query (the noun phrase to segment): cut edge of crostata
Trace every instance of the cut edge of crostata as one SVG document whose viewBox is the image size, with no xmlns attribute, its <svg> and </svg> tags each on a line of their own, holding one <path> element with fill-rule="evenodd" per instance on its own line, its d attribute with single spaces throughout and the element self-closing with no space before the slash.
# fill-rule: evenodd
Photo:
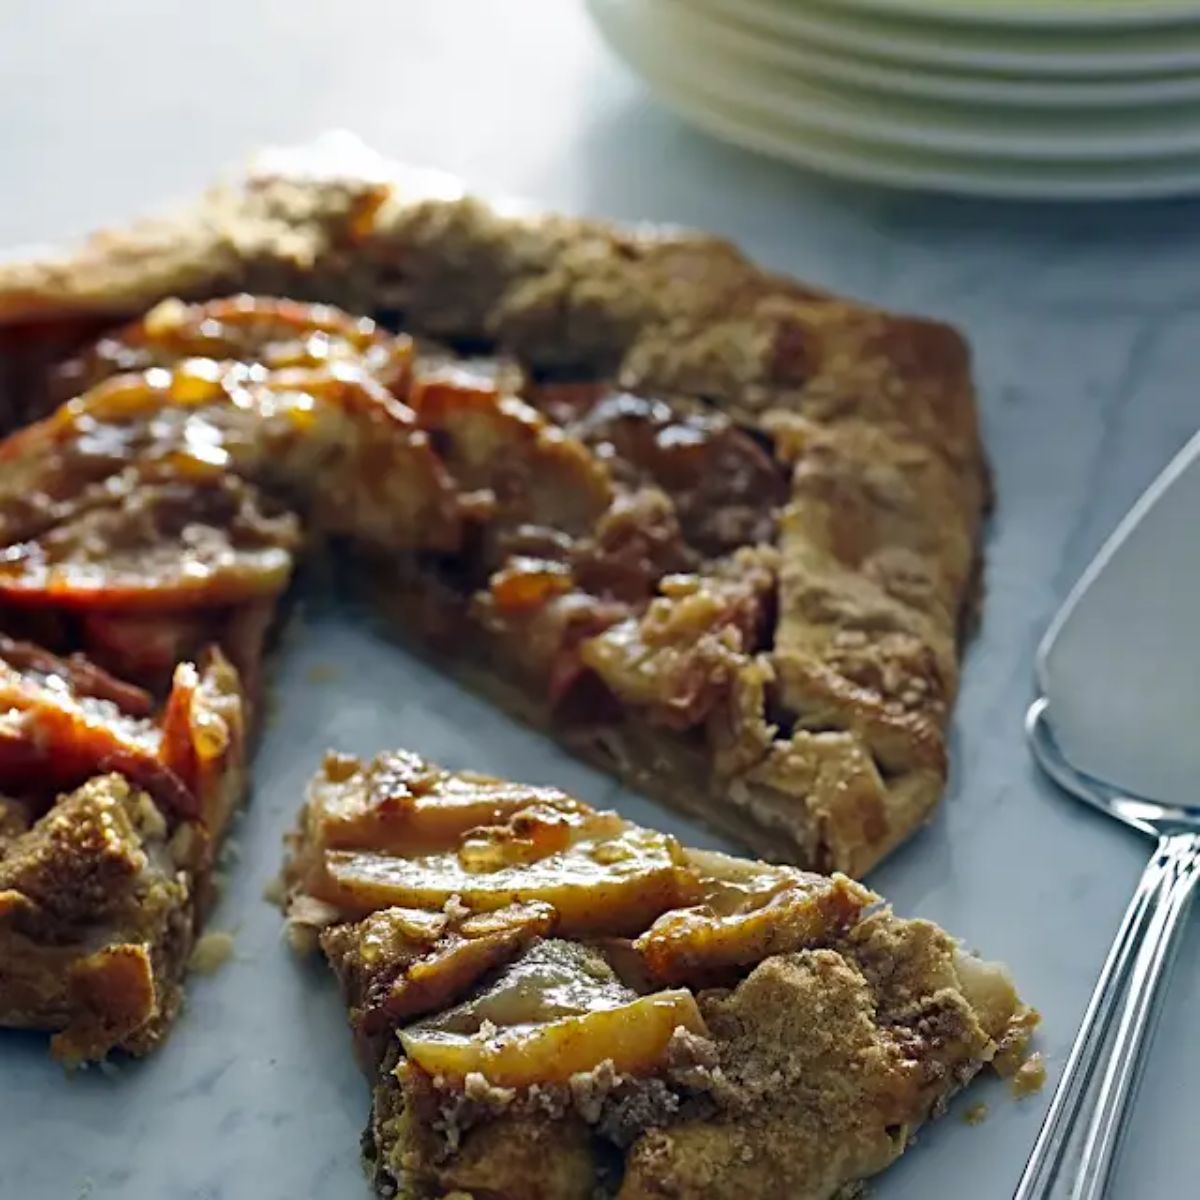
<svg viewBox="0 0 1200 1200">
<path fill-rule="evenodd" d="M 367 761 L 332 753 L 312 783 L 284 868 L 288 929 L 297 950 L 322 950 L 340 981 L 360 1062 L 373 1082 L 372 1117 L 363 1145 L 381 1195 L 424 1200 L 454 1195 L 555 1200 L 752 1197 L 829 1200 L 885 1168 L 981 1067 L 1017 1060 L 1038 1018 L 1018 997 L 1004 968 L 979 960 L 931 922 L 899 918 L 872 892 L 853 880 L 685 848 L 674 838 L 588 806 L 561 791 L 441 769 L 404 750 Z"/>
<path fill-rule="evenodd" d="M 162 705 L 147 692 L 108 674 L 78 654 L 64 660 L 30 644 L 0 637 L 0 1025 L 52 1031 L 51 1052 L 68 1066 L 105 1058 L 114 1050 L 143 1055 L 167 1034 L 182 1002 L 184 975 L 214 895 L 214 875 L 221 843 L 245 790 L 246 722 L 239 674 L 215 646 L 197 664 L 178 663 Z"/>
</svg>

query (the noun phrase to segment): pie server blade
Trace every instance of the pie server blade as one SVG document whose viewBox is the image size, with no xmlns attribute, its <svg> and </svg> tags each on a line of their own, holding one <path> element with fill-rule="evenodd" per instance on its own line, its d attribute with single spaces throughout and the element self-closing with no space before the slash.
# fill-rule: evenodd
<svg viewBox="0 0 1200 1200">
<path fill-rule="evenodd" d="M 1200 432 L 1192 438 L 1131 509 L 1077 583 L 1045 635 L 1036 658 L 1039 684 L 1048 702 L 1046 714 L 1060 753 L 1080 772 L 1138 796 L 1180 806 L 1196 806 L 1200 792 Z"/>
<path fill-rule="evenodd" d="M 1200 646 L 1196 628 L 1200 604 L 1200 436 L 1196 435 L 1133 507 L 1070 594 L 1039 648 L 1037 668 L 1043 694 L 1028 711 L 1026 726 L 1035 760 L 1068 792 L 1157 841 L 1102 968 L 1014 1200 L 1050 1200 L 1068 1180 L 1071 1200 L 1106 1200 L 1169 974 L 1200 876 Z M 1079 1154 L 1071 1153 L 1080 1127 L 1086 1129 Z"/>
</svg>

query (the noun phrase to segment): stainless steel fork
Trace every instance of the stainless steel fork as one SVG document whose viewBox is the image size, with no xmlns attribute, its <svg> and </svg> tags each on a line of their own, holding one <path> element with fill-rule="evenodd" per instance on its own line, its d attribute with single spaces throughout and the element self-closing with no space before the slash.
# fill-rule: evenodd
<svg viewBox="0 0 1200 1200">
<path fill-rule="evenodd" d="M 1160 1001 L 1200 873 L 1200 807 L 1179 807 L 1128 796 L 1073 769 L 1053 742 L 1047 701 L 1042 697 L 1030 707 L 1025 730 L 1037 762 L 1060 787 L 1101 812 L 1158 841 L 1141 878 L 1102 969 L 1051 1104 L 1013 1200 L 1042 1200 L 1060 1189 L 1073 1200 L 1101 1200 L 1109 1186 L 1130 1103 L 1138 1085 L 1148 1043 L 1160 1009 Z M 1067 1153 L 1077 1119 L 1089 1097 L 1094 1101 L 1081 1154 L 1073 1161 Z"/>
</svg>

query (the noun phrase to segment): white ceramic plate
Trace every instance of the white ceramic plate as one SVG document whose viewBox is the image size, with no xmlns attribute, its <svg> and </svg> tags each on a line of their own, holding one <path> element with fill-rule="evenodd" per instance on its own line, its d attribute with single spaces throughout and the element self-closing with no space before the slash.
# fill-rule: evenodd
<svg viewBox="0 0 1200 1200">
<path fill-rule="evenodd" d="M 692 71 L 684 54 L 665 66 L 641 22 L 630 20 L 630 9 L 616 0 L 588 0 L 595 20 L 615 50 L 650 84 L 665 102 L 697 125 L 720 138 L 835 177 L 908 189 L 945 191 L 958 194 L 1018 199 L 1105 200 L 1176 196 L 1200 191 L 1200 153 L 1125 161 L 1098 160 L 1063 163 L 1049 158 L 1038 161 L 964 155 L 930 147 L 889 145 L 885 140 L 830 134 L 824 122 L 827 112 L 815 108 L 809 121 L 780 119 L 722 94 L 719 76 Z"/>
<path fill-rule="evenodd" d="M 954 103 L 1009 107 L 1072 110 L 1090 108 L 1125 109 L 1200 101 L 1200 72 L 1139 76 L 1044 78 L 964 71 L 931 67 L 915 70 L 908 66 L 836 50 L 808 42 L 799 34 L 784 40 L 741 25 L 722 9 L 701 9 L 688 2 L 687 19 L 696 37 L 718 38 L 729 51 L 750 56 L 815 81 L 887 95 Z"/>
<path fill-rule="evenodd" d="M 616 18 L 635 31 L 636 53 L 649 71 L 683 82 L 690 80 L 715 100 L 784 124 L 892 147 L 934 151 L 972 158 L 1036 159 L 1051 162 L 1142 160 L 1200 153 L 1200 101 L 1163 107 L 1116 108 L 1050 111 L 912 99 L 828 81 L 811 81 L 796 69 L 787 70 L 765 61 L 747 45 L 730 42 L 723 28 L 696 15 L 681 0 L 601 0 L 620 10 Z"/>
<path fill-rule="evenodd" d="M 1173 27 L 1101 29 L 1023 29 L 923 24 L 902 18 L 845 10 L 834 0 L 786 3 L 781 0 L 690 0 L 699 8 L 721 11 L 744 26 L 781 39 L 796 39 L 838 52 L 864 55 L 920 67 L 930 65 L 963 70 L 984 70 L 1036 76 L 1075 75 L 1136 75 L 1200 70 L 1200 20 Z"/>
</svg>

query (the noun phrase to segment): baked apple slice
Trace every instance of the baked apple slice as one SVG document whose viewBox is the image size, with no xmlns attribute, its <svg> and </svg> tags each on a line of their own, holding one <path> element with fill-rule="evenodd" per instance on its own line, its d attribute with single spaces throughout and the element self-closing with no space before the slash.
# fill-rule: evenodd
<svg viewBox="0 0 1200 1200">
<path fill-rule="evenodd" d="M 426 430 L 462 492 L 476 497 L 476 508 L 486 522 L 485 568 L 501 567 L 506 556 L 505 537 L 527 529 L 554 530 L 566 544 L 590 531 L 614 498 L 609 470 L 594 453 L 517 397 L 504 394 L 490 381 L 459 370 L 436 371 L 417 379 L 409 398 L 421 428 Z"/>
<path fill-rule="evenodd" d="M 122 674 L 162 688 L 176 663 L 214 642 L 223 646 L 256 693 L 262 647 L 271 612 L 290 579 L 303 537 L 345 537 L 377 555 L 421 549 L 444 551 L 457 546 L 462 524 L 455 489 L 411 411 L 360 365 L 338 359 L 318 370 L 296 367 L 267 372 L 257 366 L 188 358 L 177 366 L 109 377 L 38 424 L 0 444 L 0 607 L 15 613 L 10 625 L 33 625 L 57 612 L 75 622 L 59 642 L 92 653 Z"/>
<path fill-rule="evenodd" d="M 152 793 L 163 808 L 188 818 L 200 815 L 197 797 L 164 757 L 162 728 L 147 716 L 148 698 L 141 691 L 109 688 L 105 675 L 94 668 L 59 660 L 32 647 L 4 639 L 0 641 L 0 707 L 5 711 L 0 723 L 0 789 L 10 794 L 37 792 L 51 797 L 107 770 L 120 769 Z"/>
<path fill-rule="evenodd" d="M 318 368 L 343 362 L 362 367 L 397 395 L 404 395 L 412 372 L 413 346 L 409 337 L 389 335 L 366 316 L 352 316 L 333 307 L 280 298 L 240 294 L 191 304 L 172 297 L 154 306 L 141 318 L 102 337 L 82 353 L 62 364 L 55 373 L 55 386 L 61 400 L 70 400 L 111 375 L 145 371 L 152 367 L 171 367 L 188 358 L 259 364 L 269 370 L 298 367 Z"/>
<path fill-rule="evenodd" d="M 427 1075 L 450 1081 L 465 1081 L 468 1076 L 481 1075 L 498 1088 L 567 1085 L 573 1076 L 593 1072 L 604 1062 L 623 1075 L 651 1074 L 658 1068 L 679 1028 L 702 1037 L 708 1032 L 692 992 L 682 988 L 641 995 L 621 983 L 603 957 L 576 943 L 552 938 L 540 941 L 477 995 L 436 1016 L 407 1026 L 398 1034 L 407 1062 Z"/>
<path fill-rule="evenodd" d="M 705 556 L 716 557 L 746 545 L 767 544 L 774 540 L 776 514 L 787 498 L 787 474 L 765 446 L 712 406 L 671 404 L 659 399 L 597 387 L 552 385 L 531 390 L 530 401 L 561 421 L 563 427 L 613 466 L 629 484 L 654 484 L 670 496 L 688 542 Z"/>
<path fill-rule="evenodd" d="M 548 904 L 556 911 L 558 928 L 568 932 L 635 932 L 666 911 L 697 894 L 694 875 L 674 838 L 636 826 L 611 812 L 598 812 L 552 789 L 516 789 L 480 779 L 434 772 L 436 780 L 413 805 L 397 788 L 391 797 L 376 797 L 371 820 L 362 811 L 363 773 L 376 779 L 388 769 L 380 760 L 350 772 L 348 759 L 332 757 L 314 783 L 290 870 L 297 892 L 338 912 L 364 914 L 390 907 L 440 910 L 453 902 L 484 913 L 515 904 Z M 471 791 L 478 793 L 470 804 L 462 802 Z M 491 824 L 484 813 L 504 816 Z M 343 800 L 332 794 L 339 789 L 350 794 Z M 405 843 L 404 828 L 412 831 L 411 842 Z M 525 803 L 513 805 L 522 790 Z M 429 847 L 444 838 L 442 848 Z"/>
<path fill-rule="evenodd" d="M 290 580 L 301 538 L 297 517 L 273 504 L 254 486 L 235 476 L 219 475 L 205 480 L 147 479 L 66 516 L 36 537 L 8 544 L 0 558 L 0 594 L 7 605 L 31 608 L 48 605 L 73 611 L 158 612 L 234 605 L 278 597 Z"/>
<path fill-rule="evenodd" d="M 190 359 L 172 369 L 158 368 L 106 380 L 0 446 L 0 542 L 12 547 L 36 540 L 75 515 L 118 498 L 135 497 L 146 484 L 161 482 L 204 484 L 231 474 L 247 481 L 303 514 L 320 533 L 351 536 L 376 549 L 453 548 L 458 538 L 458 510 L 453 488 L 410 409 L 358 367 L 336 364 L 328 370 L 289 369 L 263 375 L 254 367 Z"/>
</svg>

